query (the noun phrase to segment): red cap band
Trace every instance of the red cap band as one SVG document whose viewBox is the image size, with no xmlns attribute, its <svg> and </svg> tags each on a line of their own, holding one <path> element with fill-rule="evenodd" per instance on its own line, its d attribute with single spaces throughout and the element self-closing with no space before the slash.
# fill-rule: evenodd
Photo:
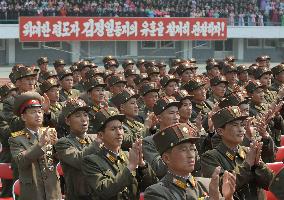
<svg viewBox="0 0 284 200">
<path fill-rule="evenodd" d="M 25 103 L 21 105 L 20 110 L 20 114 L 22 114 L 26 108 L 31 107 L 40 107 L 42 106 L 40 102 L 40 101 L 33 99 L 26 101 Z"/>
</svg>

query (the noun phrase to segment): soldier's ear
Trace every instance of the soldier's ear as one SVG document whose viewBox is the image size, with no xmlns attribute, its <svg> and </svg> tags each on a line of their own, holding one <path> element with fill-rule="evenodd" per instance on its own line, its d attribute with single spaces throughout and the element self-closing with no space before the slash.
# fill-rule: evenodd
<svg viewBox="0 0 284 200">
<path fill-rule="evenodd" d="M 167 166 L 170 161 L 169 155 L 167 152 L 163 153 L 162 158 L 162 159 Z"/>
<path fill-rule="evenodd" d="M 22 121 L 26 122 L 24 121 L 26 121 L 24 113 L 20 115 L 22 116 L 21 117 Z"/>
<path fill-rule="evenodd" d="M 159 124 L 161 121 L 161 115 L 157 115 L 156 117 L 157 117 Z"/>
<path fill-rule="evenodd" d="M 118 111 L 124 111 L 124 105 L 122 105 L 124 104 L 120 105 L 118 109 L 120 110 Z"/>
<path fill-rule="evenodd" d="M 103 133 L 104 132 L 100 131 L 97 133 L 97 137 L 100 139 L 104 138 L 103 137 Z"/>
<path fill-rule="evenodd" d="M 216 130 L 219 135 L 222 136 L 223 136 L 224 129 L 223 128 L 219 128 Z"/>
<path fill-rule="evenodd" d="M 65 118 L 65 122 L 69 127 L 70 125 L 70 119 L 69 118 Z"/>
</svg>

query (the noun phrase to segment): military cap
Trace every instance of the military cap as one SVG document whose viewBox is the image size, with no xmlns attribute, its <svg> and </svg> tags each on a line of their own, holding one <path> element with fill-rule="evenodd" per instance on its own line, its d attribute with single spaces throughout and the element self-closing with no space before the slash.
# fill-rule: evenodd
<svg viewBox="0 0 284 200">
<path fill-rule="evenodd" d="M 131 88 L 127 88 L 123 90 L 123 91 L 116 95 L 111 98 L 110 101 L 111 102 L 118 108 L 123 104 L 130 100 L 132 98 L 136 98 L 136 100 L 139 96 L 139 94 L 136 94 Z"/>
<path fill-rule="evenodd" d="M 135 64 L 134 60 L 130 59 L 127 59 L 123 61 L 122 66 L 124 69 L 129 65 L 135 65 Z"/>
<path fill-rule="evenodd" d="M 250 80 L 246 86 L 245 87 L 245 88 L 247 92 L 252 94 L 253 92 L 259 88 L 265 88 L 265 86 L 261 85 L 261 84 L 257 79 L 256 81 Z"/>
<path fill-rule="evenodd" d="M 108 84 L 110 88 L 111 87 L 115 85 L 115 84 L 122 83 L 126 84 L 127 83 L 123 75 L 121 74 L 115 74 L 111 76 L 110 76 L 108 80 Z"/>
<path fill-rule="evenodd" d="M 144 65 L 147 71 L 149 68 L 158 67 L 155 65 L 157 65 L 156 61 L 146 61 L 144 64 Z"/>
<path fill-rule="evenodd" d="M 18 69 L 22 67 L 27 67 L 25 65 L 21 64 L 15 64 L 12 68 L 12 72 L 14 72 L 18 70 Z"/>
<path fill-rule="evenodd" d="M 104 71 L 103 77 L 105 82 L 108 81 L 109 78 L 113 75 L 114 75 L 113 71 L 107 69 L 105 70 Z"/>
<path fill-rule="evenodd" d="M 269 191 L 271 191 L 275 196 L 276 197 L 280 200 L 284 199 L 284 192 L 283 188 L 284 180 L 284 167 L 282 167 L 278 173 L 275 174 L 273 178 L 269 187 Z"/>
<path fill-rule="evenodd" d="M 157 67 L 159 68 L 166 67 L 167 66 L 165 62 L 161 61 L 158 61 L 156 64 Z"/>
<path fill-rule="evenodd" d="M 219 63 L 215 62 L 209 62 L 206 66 L 206 70 L 208 71 L 214 68 L 214 67 L 218 67 L 219 68 L 220 67 Z"/>
<path fill-rule="evenodd" d="M 196 59 L 194 58 L 190 58 L 188 61 L 191 63 L 197 63 Z"/>
<path fill-rule="evenodd" d="M 140 66 L 146 62 L 146 60 L 145 59 L 141 59 L 136 62 L 136 65 L 139 69 Z"/>
<path fill-rule="evenodd" d="M 172 148 L 180 144 L 188 142 L 195 144 L 194 143 L 198 142 L 199 138 L 196 130 L 185 123 L 179 123 L 168 127 L 162 130 L 153 136 L 153 140 L 157 149 L 160 154 L 161 155 L 167 151 L 167 150 Z"/>
<path fill-rule="evenodd" d="M 173 95 L 177 101 L 182 101 L 186 99 L 191 99 L 193 95 L 191 95 L 185 90 L 181 89 L 181 90 L 176 91 Z"/>
<path fill-rule="evenodd" d="M 105 57 L 104 57 L 102 61 L 104 64 L 110 60 L 114 60 L 117 59 L 110 55 Z"/>
<path fill-rule="evenodd" d="M 151 92 L 156 92 L 158 93 L 160 89 L 158 87 L 157 83 L 153 82 L 147 82 L 149 83 L 144 83 L 140 88 L 139 90 L 141 95 L 141 96 L 145 96 L 147 94 Z"/>
<path fill-rule="evenodd" d="M 106 70 L 107 71 L 111 72 L 112 71 L 101 69 L 103 68 L 94 68 L 91 70 L 89 71 L 94 71 L 94 76 L 99 76 L 103 78 L 105 77 Z M 86 75 L 87 77 L 87 72 Z"/>
<path fill-rule="evenodd" d="M 119 66 L 119 64 L 117 60 L 111 59 L 113 60 L 108 60 L 104 65 L 105 68 L 107 69 L 112 66 L 114 66 L 118 68 Z"/>
<path fill-rule="evenodd" d="M 159 68 L 155 66 L 147 68 L 146 73 L 147 71 L 148 76 L 149 76 L 153 74 L 159 74 L 160 72 L 159 73 Z"/>
<path fill-rule="evenodd" d="M 106 107 L 95 113 L 94 127 L 96 127 L 98 132 L 102 130 L 108 122 L 115 120 L 118 120 L 122 122 L 125 120 L 125 115 L 120 113 L 117 108 L 111 107 Z"/>
<path fill-rule="evenodd" d="M 150 78 L 149 78 L 147 73 L 140 73 L 142 74 L 138 74 L 134 79 L 135 80 L 133 80 L 136 85 L 138 85 L 144 81 L 150 81 Z"/>
<path fill-rule="evenodd" d="M 210 79 L 210 85 L 212 86 L 216 86 L 220 84 L 221 83 L 225 83 L 227 86 L 228 82 L 225 77 L 221 76 L 215 76 L 217 77 L 212 77 L 214 78 Z"/>
<path fill-rule="evenodd" d="M 91 68 L 93 66 L 87 61 L 81 61 L 78 65 L 79 72 L 80 70 L 81 72 L 84 68 L 89 67 Z"/>
<path fill-rule="evenodd" d="M 90 62 L 91 68 L 98 68 L 99 67 L 96 63 L 92 62 Z"/>
<path fill-rule="evenodd" d="M 73 74 L 71 70 L 69 69 L 63 69 L 62 71 L 58 73 L 58 77 L 60 81 L 61 80 L 65 77 L 68 76 L 73 76 Z"/>
<path fill-rule="evenodd" d="M 92 69 L 88 71 L 85 73 L 86 80 L 87 79 L 91 79 L 96 76 L 96 71 Z M 96 69 L 96 68 L 95 67 L 95 69 Z"/>
<path fill-rule="evenodd" d="M 66 64 L 64 60 L 62 59 L 59 59 L 55 60 L 53 64 L 54 66 L 55 67 L 59 67 L 57 66 L 64 65 L 65 67 Z"/>
<path fill-rule="evenodd" d="M 170 67 L 178 66 L 179 65 L 185 61 L 179 58 L 174 58 L 176 59 L 170 59 Z"/>
<path fill-rule="evenodd" d="M 208 58 L 206 61 L 207 66 L 209 63 L 218 62 L 214 59 L 216 58 Z"/>
<path fill-rule="evenodd" d="M 53 70 L 49 70 L 51 71 L 44 72 L 42 75 L 43 80 L 46 80 L 53 77 L 56 78 L 57 78 L 57 75 L 55 71 Z"/>
<path fill-rule="evenodd" d="M 179 81 L 180 80 L 173 75 L 165 75 L 165 77 L 164 75 L 160 81 L 160 83 L 162 87 L 166 87 L 169 83 L 173 81 L 178 83 Z"/>
<path fill-rule="evenodd" d="M 102 77 L 96 77 L 92 78 L 86 81 L 84 85 L 84 87 L 86 91 L 89 91 L 96 87 L 101 87 L 105 88 L 106 87 L 106 83 L 104 81 Z"/>
<path fill-rule="evenodd" d="M 249 116 L 243 116 L 238 106 L 230 106 L 221 109 L 217 112 L 214 115 L 213 113 L 212 119 L 215 130 L 216 129 L 224 127 L 225 125 L 233 121 L 240 120 L 244 120 Z"/>
<path fill-rule="evenodd" d="M 237 68 L 233 65 L 230 64 L 226 62 L 224 62 L 223 66 L 222 70 L 223 68 L 223 73 L 225 74 L 233 72 L 236 72 L 237 74 Z"/>
<path fill-rule="evenodd" d="M 231 95 L 226 96 L 226 98 L 222 99 L 219 104 L 219 107 L 222 108 L 230 106 L 238 106 L 242 104 L 248 104 L 248 103 L 250 100 L 250 98 L 245 97 L 239 93 L 237 92 L 233 93 L 229 94 Z"/>
<path fill-rule="evenodd" d="M 224 60 L 225 61 L 229 62 L 233 62 L 237 59 L 232 55 L 228 56 L 226 56 Z"/>
<path fill-rule="evenodd" d="M 276 66 L 271 69 L 271 70 L 273 74 L 273 75 L 277 75 L 281 73 L 283 70 L 284 72 L 284 64 L 280 64 Z"/>
<path fill-rule="evenodd" d="M 244 72 L 249 70 L 249 68 L 245 65 L 239 65 L 237 68 L 237 73 L 240 74 Z"/>
<path fill-rule="evenodd" d="M 124 73 L 125 78 L 126 78 L 132 75 L 136 75 L 137 77 L 138 74 L 136 70 L 134 69 L 127 69 Z"/>
<path fill-rule="evenodd" d="M 185 71 L 192 69 L 196 69 L 198 68 L 191 65 L 193 64 L 187 63 L 183 63 L 179 65 L 176 70 L 176 73 L 181 76 Z"/>
<path fill-rule="evenodd" d="M 248 74 L 252 76 L 254 76 L 254 74 L 255 70 L 260 66 L 256 63 L 254 63 L 250 65 L 248 70 Z"/>
<path fill-rule="evenodd" d="M 45 64 L 43 63 L 48 63 L 49 62 L 47 57 L 40 57 L 37 61 L 38 65 Z"/>
<path fill-rule="evenodd" d="M 271 59 L 272 58 L 268 55 L 264 55 L 266 59 L 270 61 Z"/>
<path fill-rule="evenodd" d="M 182 87 L 182 89 L 184 89 L 188 91 L 189 92 L 190 92 L 199 88 L 205 85 L 205 84 L 201 78 L 197 77 L 196 78 L 189 80 L 188 83 L 184 84 Z"/>
<path fill-rule="evenodd" d="M 78 63 L 74 63 L 71 67 L 70 65 L 70 69 L 72 72 L 79 71 L 80 71 L 78 67 Z"/>
<path fill-rule="evenodd" d="M 256 59 L 256 62 L 266 61 L 267 59 L 267 57 L 263 55 L 262 56 L 258 56 Z"/>
<path fill-rule="evenodd" d="M 9 93 L 10 92 L 16 90 L 17 90 L 17 89 L 13 83 L 9 82 L 7 83 L 6 83 L 0 87 L 0 97 L 2 98 L 8 95 Z"/>
<path fill-rule="evenodd" d="M 42 102 L 43 98 L 39 93 L 35 92 L 29 92 L 31 91 L 23 93 L 22 94 L 15 97 L 14 106 L 13 111 L 15 115 L 20 116 L 27 108 L 38 107 L 42 107 Z"/>
<path fill-rule="evenodd" d="M 50 80 L 46 80 L 42 82 L 39 86 L 41 94 L 43 94 L 49 90 L 54 87 L 58 87 L 60 86 L 56 80 L 52 79 Z"/>
<path fill-rule="evenodd" d="M 177 70 L 178 66 L 173 66 L 169 69 L 168 74 L 172 74 L 176 73 L 176 68 Z"/>
<path fill-rule="evenodd" d="M 71 98 L 67 100 L 63 108 L 62 109 L 62 113 L 65 118 L 67 118 L 71 115 L 77 112 L 78 111 L 86 111 L 86 112 L 90 111 L 90 109 L 82 99 L 75 98 Z"/>
<path fill-rule="evenodd" d="M 16 71 L 13 73 L 13 78 L 14 76 L 15 81 L 25 77 L 32 76 L 36 76 L 37 74 L 34 70 L 29 67 L 22 67 L 20 68 Z"/>
<path fill-rule="evenodd" d="M 272 71 L 271 71 L 266 68 L 258 67 L 260 68 L 255 69 L 254 74 L 255 79 L 259 79 L 264 75 L 268 74 L 272 74 Z"/>
<path fill-rule="evenodd" d="M 181 102 L 176 100 L 174 97 L 170 97 L 166 96 L 164 97 L 159 99 L 155 104 L 153 108 L 153 110 L 155 114 L 155 115 L 159 115 L 168 108 L 172 106 L 175 106 L 179 108 L 181 104 Z"/>
<path fill-rule="evenodd" d="M 16 73 L 12 71 L 9 75 L 10 82 L 11 81 L 14 85 L 16 83 L 15 74 Z"/>
</svg>

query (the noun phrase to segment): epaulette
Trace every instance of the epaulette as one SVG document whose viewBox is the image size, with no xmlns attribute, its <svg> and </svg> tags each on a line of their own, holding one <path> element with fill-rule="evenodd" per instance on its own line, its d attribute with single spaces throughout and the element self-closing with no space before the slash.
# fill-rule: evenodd
<svg viewBox="0 0 284 200">
<path fill-rule="evenodd" d="M 21 130 L 22 131 L 19 131 L 11 133 L 11 136 L 15 138 L 16 137 L 27 134 L 25 132 Z"/>
</svg>

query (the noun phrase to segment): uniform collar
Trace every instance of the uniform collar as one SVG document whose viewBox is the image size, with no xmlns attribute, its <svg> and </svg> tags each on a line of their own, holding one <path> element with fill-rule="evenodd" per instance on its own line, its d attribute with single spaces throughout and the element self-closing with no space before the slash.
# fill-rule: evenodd
<svg viewBox="0 0 284 200">
<path fill-rule="evenodd" d="M 228 159 L 232 161 L 235 160 L 235 157 L 238 156 L 242 158 L 243 160 L 245 157 L 245 153 L 243 149 L 239 145 L 235 148 L 237 149 L 231 149 L 226 146 L 222 141 L 217 147 L 217 151 L 218 150 L 225 155 Z"/>
<path fill-rule="evenodd" d="M 124 155 L 120 149 L 119 152 L 120 153 L 116 153 L 110 150 L 103 145 L 101 145 L 102 152 L 105 157 L 113 163 L 116 163 L 117 161 L 121 161 L 125 162 L 125 158 Z"/>
<path fill-rule="evenodd" d="M 184 190 L 186 190 L 186 188 L 191 187 L 196 187 L 196 181 L 194 177 L 190 174 L 189 176 L 185 177 L 180 176 L 176 175 L 173 173 L 169 171 L 167 173 L 167 180 L 168 178 L 170 182 L 171 182 L 176 186 Z"/>
<path fill-rule="evenodd" d="M 90 141 L 89 141 L 86 133 L 83 134 L 83 137 L 79 137 L 72 133 L 70 133 L 70 136 L 76 139 L 81 145 L 85 145 L 90 143 Z"/>
</svg>

